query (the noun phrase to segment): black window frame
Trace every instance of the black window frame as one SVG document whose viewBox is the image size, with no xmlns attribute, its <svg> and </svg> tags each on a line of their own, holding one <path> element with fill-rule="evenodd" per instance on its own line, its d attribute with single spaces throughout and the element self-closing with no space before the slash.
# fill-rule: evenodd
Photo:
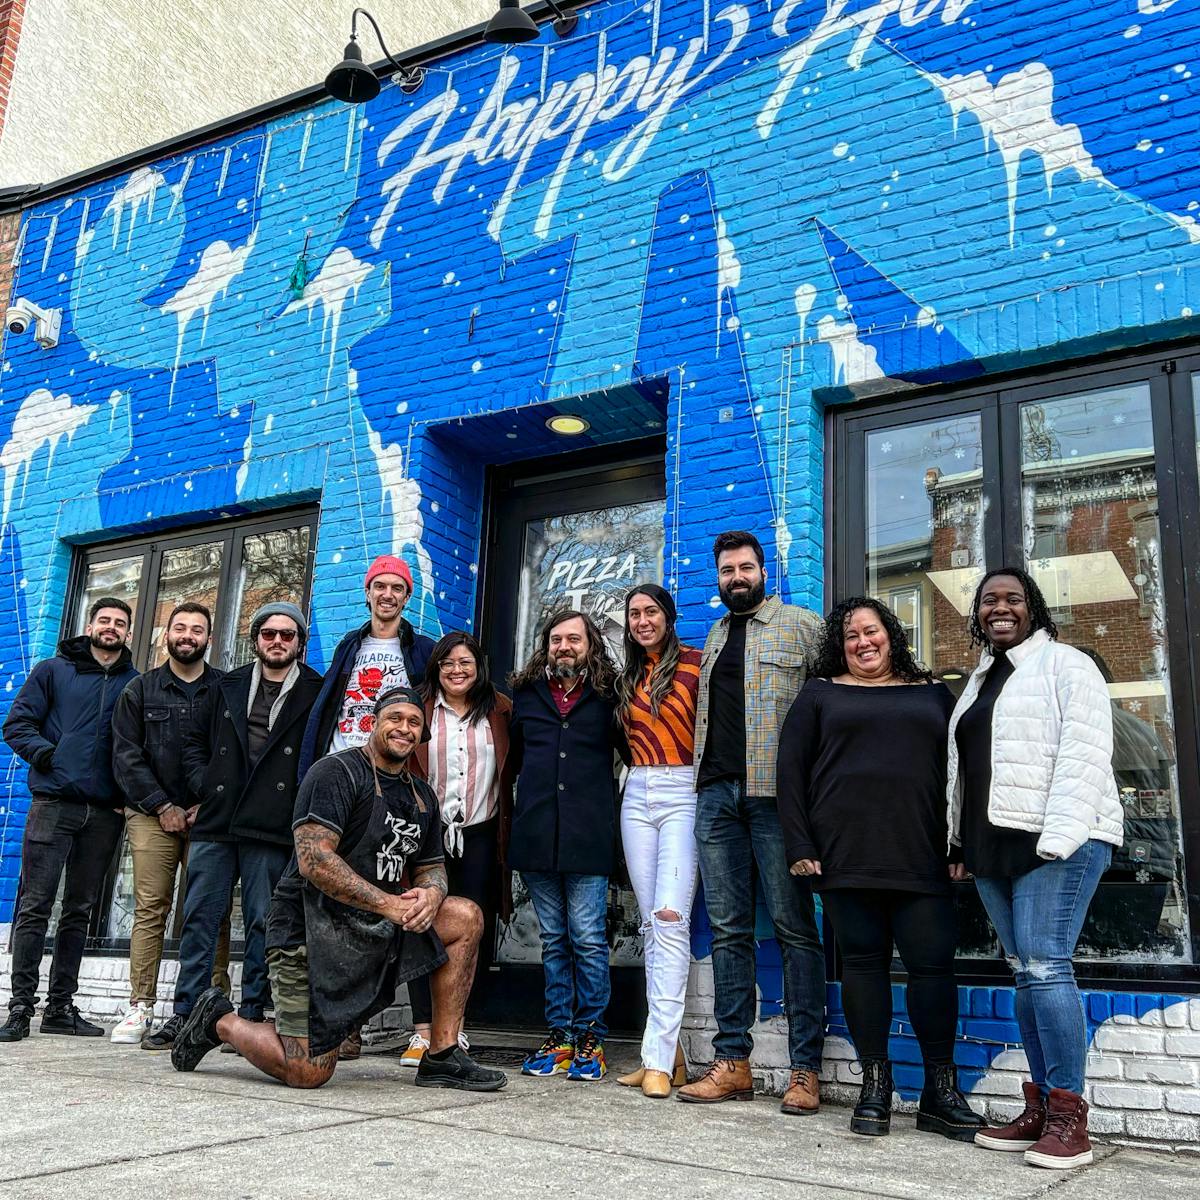
<svg viewBox="0 0 1200 1200">
<path fill-rule="evenodd" d="M 826 598 L 862 593 L 866 583 L 866 434 L 872 430 L 976 413 L 980 416 L 983 453 L 982 489 L 997 502 L 983 529 L 986 563 L 1025 562 L 1021 522 L 1021 456 L 1017 414 L 1021 404 L 1138 382 L 1149 386 L 1158 496 L 1163 588 L 1170 633 L 1167 649 L 1192 963 L 1077 960 L 1076 974 L 1084 987 L 1200 994 L 1200 727 L 1197 722 L 1200 681 L 1200 575 L 1188 583 L 1185 550 L 1200 544 L 1200 489 L 1192 376 L 1200 374 L 1200 347 L 1193 343 L 1112 353 L 993 375 L 970 383 L 933 385 L 846 403 L 844 389 L 819 390 L 815 398 L 825 403 L 826 487 Z M 992 985 L 1011 978 L 1002 959 L 961 959 L 958 965 L 959 983 Z"/>
<path fill-rule="evenodd" d="M 247 515 L 229 516 L 112 541 L 74 544 L 60 634 L 64 638 L 72 636 L 80 621 L 82 598 L 90 566 L 142 554 L 142 567 L 131 648 L 134 664 L 141 671 L 149 666 L 154 622 L 144 618 L 153 613 L 153 597 L 164 552 L 223 541 L 221 570 L 217 586 L 218 605 L 213 614 L 211 664 L 227 671 L 233 647 L 221 645 L 229 611 L 234 575 L 240 565 L 243 545 L 249 537 L 306 525 L 309 529 L 302 608 L 307 609 L 312 591 L 320 510 L 318 505 L 308 504 Z M 122 835 L 89 923 L 86 951 L 94 955 L 117 957 L 129 954 L 129 937 L 109 937 L 108 926 L 113 894 L 126 842 Z M 178 951 L 178 927 L 182 915 L 176 902 L 172 925 L 164 944 L 164 957 L 174 957 Z"/>
</svg>

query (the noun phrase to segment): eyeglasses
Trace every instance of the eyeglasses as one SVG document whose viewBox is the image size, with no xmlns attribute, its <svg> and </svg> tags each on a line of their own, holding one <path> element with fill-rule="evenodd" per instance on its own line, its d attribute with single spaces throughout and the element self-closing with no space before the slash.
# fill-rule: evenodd
<svg viewBox="0 0 1200 1200">
<path fill-rule="evenodd" d="M 298 633 L 294 630 L 289 630 L 274 628 L 262 628 L 259 632 L 259 637 L 264 640 L 270 641 L 278 639 L 284 644 L 291 644 L 295 639 Z"/>
<path fill-rule="evenodd" d="M 439 665 L 439 673 L 446 673 L 452 670 L 464 670 L 474 669 L 476 665 L 474 659 L 461 659 L 457 660 L 443 660 Z"/>
</svg>

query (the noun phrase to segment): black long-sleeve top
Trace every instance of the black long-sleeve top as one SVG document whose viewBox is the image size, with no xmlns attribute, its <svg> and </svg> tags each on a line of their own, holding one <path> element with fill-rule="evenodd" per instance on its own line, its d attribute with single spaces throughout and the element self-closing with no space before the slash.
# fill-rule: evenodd
<svg viewBox="0 0 1200 1200">
<path fill-rule="evenodd" d="M 946 770 L 947 730 L 955 699 L 943 683 L 857 687 L 814 678 L 801 690 L 782 727 L 778 764 L 778 805 L 789 863 L 812 858 L 821 861 L 822 874 L 812 878 L 814 889 L 874 888 L 933 893 L 949 889 L 946 848 Z"/>
</svg>

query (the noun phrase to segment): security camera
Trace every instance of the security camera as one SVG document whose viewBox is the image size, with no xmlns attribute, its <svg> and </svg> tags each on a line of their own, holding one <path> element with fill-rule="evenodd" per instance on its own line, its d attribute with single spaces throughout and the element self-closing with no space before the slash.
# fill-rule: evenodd
<svg viewBox="0 0 1200 1200">
<path fill-rule="evenodd" d="M 5 321 L 7 330 L 14 335 L 25 334 L 33 324 L 35 339 L 39 346 L 47 350 L 58 345 L 61 327 L 62 310 L 44 308 L 25 298 L 18 298 L 7 309 Z"/>
</svg>

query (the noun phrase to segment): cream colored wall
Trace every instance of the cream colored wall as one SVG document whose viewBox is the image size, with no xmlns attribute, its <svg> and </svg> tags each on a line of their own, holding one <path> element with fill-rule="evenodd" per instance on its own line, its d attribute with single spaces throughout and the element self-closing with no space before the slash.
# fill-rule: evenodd
<svg viewBox="0 0 1200 1200">
<path fill-rule="evenodd" d="M 47 183 L 317 83 L 339 59 L 348 36 L 351 0 L 28 0 L 8 109 L 0 143 L 0 187 L 28 183 Z M 394 54 L 483 22 L 495 11 L 494 0 L 374 0 L 368 5 Z M 369 63 L 383 59 L 369 26 L 360 22 L 360 44 Z"/>
</svg>

